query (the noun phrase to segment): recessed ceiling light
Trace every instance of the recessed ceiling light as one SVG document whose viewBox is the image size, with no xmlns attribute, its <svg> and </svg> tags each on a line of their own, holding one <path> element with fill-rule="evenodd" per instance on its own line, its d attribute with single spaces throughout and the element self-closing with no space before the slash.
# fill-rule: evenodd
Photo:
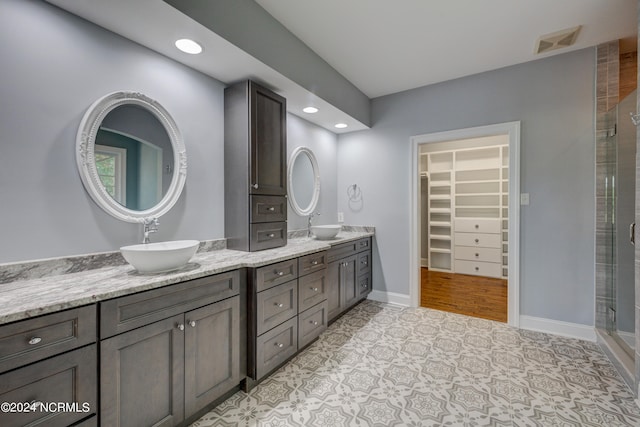
<svg viewBox="0 0 640 427">
<path fill-rule="evenodd" d="M 202 49 L 201 45 L 194 41 L 190 39 L 180 39 L 175 42 L 175 46 L 180 50 L 186 53 L 191 54 L 197 54 L 201 53 L 203 49 Z"/>
<path fill-rule="evenodd" d="M 339 123 L 335 125 L 335 128 L 341 129 L 349 127 L 348 126 L 348 125 L 344 123 Z"/>
<path fill-rule="evenodd" d="M 313 107 L 310 106 L 303 109 L 303 112 L 311 114 L 316 113 L 319 111 L 317 108 Z"/>
</svg>

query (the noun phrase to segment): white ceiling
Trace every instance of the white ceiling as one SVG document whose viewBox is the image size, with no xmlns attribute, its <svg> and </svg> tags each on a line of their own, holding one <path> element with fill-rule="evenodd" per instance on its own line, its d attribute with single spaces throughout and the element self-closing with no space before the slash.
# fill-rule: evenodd
<svg viewBox="0 0 640 427">
<path fill-rule="evenodd" d="M 256 0 L 262 7 L 364 93 L 371 98 L 529 61 L 622 38 L 636 38 L 637 26 L 636 0 L 315 0 Z M 538 36 L 577 26 L 583 25 L 574 46 L 542 55 L 533 55 Z"/>
<path fill-rule="evenodd" d="M 254 0 L 370 98 L 541 58 L 622 38 L 636 39 L 637 27 L 636 0 L 314 0 Z M 287 98 L 289 111 L 336 133 L 365 129 L 366 126 L 230 43 L 226 40 L 160 0 L 46 0 L 51 3 L 107 29 L 226 83 L 252 78 L 275 89 Z M 541 35 L 576 26 L 583 26 L 574 46 L 542 55 L 533 55 L 537 38 Z M 173 45 L 175 39 L 189 36 L 206 46 L 202 55 L 191 56 L 178 51 Z M 311 104 L 320 108 L 320 112 L 311 116 L 300 112 L 303 107 Z M 350 127 L 340 130 L 332 127 L 336 122 L 346 122 Z"/>
</svg>

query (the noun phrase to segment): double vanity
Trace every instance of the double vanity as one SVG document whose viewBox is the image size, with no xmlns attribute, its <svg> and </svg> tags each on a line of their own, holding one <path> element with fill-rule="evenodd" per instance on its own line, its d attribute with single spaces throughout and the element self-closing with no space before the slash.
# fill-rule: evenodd
<svg viewBox="0 0 640 427">
<path fill-rule="evenodd" d="M 295 237 L 284 247 L 251 253 L 222 249 L 199 252 L 183 269 L 163 274 L 145 275 L 124 264 L 71 273 L 24 279 L 0 284 L 0 402 L 30 403 L 31 412 L 0 413 L 0 425 L 19 426 L 39 420 L 49 426 L 83 425 L 126 426 L 187 424 L 239 389 L 249 390 L 318 337 L 331 321 L 366 297 L 371 290 L 371 249 L 373 229 L 341 231 L 335 240 L 327 241 Z M 40 411 L 38 405 L 52 402 L 78 403 L 72 411 L 56 412 Z M 67 259 L 59 263 L 82 265 L 85 259 Z"/>
<path fill-rule="evenodd" d="M 0 402 L 4 402 L 0 416 L 0 426 L 185 426 L 240 389 L 247 392 L 320 336 L 329 323 L 370 294 L 373 227 L 318 227 L 312 222 L 319 199 L 320 178 L 317 160 L 309 147 L 297 147 L 286 166 L 286 99 L 252 82 L 241 82 L 225 89 L 225 239 L 203 242 L 194 240 L 148 243 L 162 222 L 158 220 L 178 201 L 186 182 L 187 166 L 186 148 L 176 124 L 161 104 L 137 92 L 114 92 L 95 101 L 81 121 L 76 140 L 76 158 L 80 176 L 89 196 L 108 214 L 122 221 L 141 224 L 143 243 L 124 247 L 118 252 L 0 265 Z M 287 201 L 297 215 L 308 218 L 308 230 L 288 231 Z"/>
</svg>

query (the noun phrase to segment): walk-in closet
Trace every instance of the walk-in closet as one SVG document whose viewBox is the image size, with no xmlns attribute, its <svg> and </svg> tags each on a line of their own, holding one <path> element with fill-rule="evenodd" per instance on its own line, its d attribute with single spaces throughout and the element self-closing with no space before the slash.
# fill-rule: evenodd
<svg viewBox="0 0 640 427">
<path fill-rule="evenodd" d="M 488 137 L 442 142 L 422 145 L 420 154 L 421 212 L 421 253 L 423 272 L 423 297 L 425 293 L 424 285 L 438 288 L 439 283 L 455 288 L 456 293 L 477 292 L 478 296 L 469 298 L 473 305 L 495 303 L 495 310 L 503 312 L 506 320 L 506 293 L 509 264 L 508 250 L 509 240 L 508 232 L 509 166 L 509 143 L 507 134 Z M 498 291 L 500 298 L 487 300 L 487 285 L 490 291 Z M 448 303 L 453 305 L 464 300 L 466 295 L 461 295 L 458 300 Z M 481 289 L 473 290 L 478 283 L 482 284 Z M 435 294 L 432 299 L 439 298 Z"/>
</svg>

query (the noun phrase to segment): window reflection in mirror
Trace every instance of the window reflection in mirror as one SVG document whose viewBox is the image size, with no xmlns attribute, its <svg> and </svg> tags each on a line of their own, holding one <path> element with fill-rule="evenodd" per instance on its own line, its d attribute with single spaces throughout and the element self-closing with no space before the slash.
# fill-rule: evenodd
<svg viewBox="0 0 640 427">
<path fill-rule="evenodd" d="M 163 125 L 152 113 L 136 105 L 121 105 L 109 112 L 105 117 L 97 133 L 94 152 L 99 177 L 106 190 L 115 201 L 129 209 L 140 211 L 148 209 L 158 204 L 166 193 L 171 183 L 173 172 L 172 167 L 174 160 L 171 142 Z"/>
</svg>

